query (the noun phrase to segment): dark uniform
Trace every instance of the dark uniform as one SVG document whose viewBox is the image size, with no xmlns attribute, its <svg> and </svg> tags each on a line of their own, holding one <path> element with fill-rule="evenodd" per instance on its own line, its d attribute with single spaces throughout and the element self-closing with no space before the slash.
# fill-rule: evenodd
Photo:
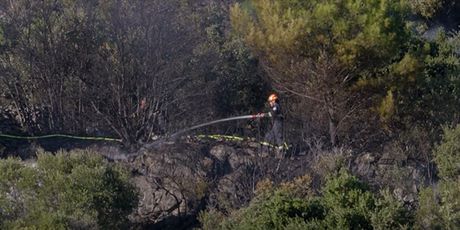
<svg viewBox="0 0 460 230">
<path fill-rule="evenodd" d="M 283 129 L 283 122 L 284 118 L 280 106 L 276 101 L 273 106 L 272 106 L 270 110 L 271 118 L 271 124 L 272 126 L 270 131 L 266 134 L 265 139 L 266 141 L 279 147 L 282 146 L 284 142 L 282 137 Z"/>
</svg>

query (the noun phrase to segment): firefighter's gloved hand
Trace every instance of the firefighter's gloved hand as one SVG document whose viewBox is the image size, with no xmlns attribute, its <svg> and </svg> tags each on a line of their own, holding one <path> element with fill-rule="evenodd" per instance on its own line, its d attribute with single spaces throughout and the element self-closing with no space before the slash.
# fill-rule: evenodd
<svg viewBox="0 0 460 230">
<path fill-rule="evenodd" d="M 263 113 L 258 113 L 254 115 L 253 116 L 254 120 L 256 118 L 261 118 L 265 117 L 265 114 Z"/>
</svg>

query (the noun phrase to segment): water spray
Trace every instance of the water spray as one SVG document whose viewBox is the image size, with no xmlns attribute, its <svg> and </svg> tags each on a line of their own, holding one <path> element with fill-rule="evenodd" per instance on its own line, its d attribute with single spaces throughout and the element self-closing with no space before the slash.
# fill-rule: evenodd
<svg viewBox="0 0 460 230">
<path fill-rule="evenodd" d="M 172 138 L 176 138 L 185 133 L 196 129 L 218 123 L 236 120 L 253 119 L 266 117 L 270 117 L 268 113 L 258 113 L 260 114 L 250 115 L 246 115 L 234 117 L 226 118 L 212 121 L 193 126 L 189 128 L 179 131 L 175 133 L 170 136 Z"/>
</svg>

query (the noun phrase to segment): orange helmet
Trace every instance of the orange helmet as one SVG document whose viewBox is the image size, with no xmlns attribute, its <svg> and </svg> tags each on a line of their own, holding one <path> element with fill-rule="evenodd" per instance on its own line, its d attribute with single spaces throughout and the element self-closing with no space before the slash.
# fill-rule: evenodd
<svg viewBox="0 0 460 230">
<path fill-rule="evenodd" d="M 275 94 L 271 94 L 268 98 L 268 100 L 269 102 L 274 101 L 276 101 L 278 98 L 279 97 Z"/>
</svg>

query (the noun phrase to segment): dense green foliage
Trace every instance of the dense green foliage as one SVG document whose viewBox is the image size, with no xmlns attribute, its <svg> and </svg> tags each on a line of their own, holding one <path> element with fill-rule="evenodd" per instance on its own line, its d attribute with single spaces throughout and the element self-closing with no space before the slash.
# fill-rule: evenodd
<svg viewBox="0 0 460 230">
<path fill-rule="evenodd" d="M 435 157 L 434 159 L 437 164 L 438 170 L 439 168 L 439 173 L 440 177 L 446 180 L 456 180 L 460 175 L 460 125 L 458 125 L 452 129 L 444 129 L 444 135 L 442 143 L 435 149 Z"/>
<path fill-rule="evenodd" d="M 137 205 L 137 190 L 128 182 L 129 176 L 128 172 L 117 166 L 111 165 L 93 152 L 83 151 L 61 152 L 55 155 L 44 152 L 40 153 L 36 163 L 25 163 L 13 158 L 5 159 L 0 161 L 0 225 L 2 229 L 63 229 L 76 228 L 80 229 L 111 228 L 121 228 L 129 222 L 127 217 Z"/>
<path fill-rule="evenodd" d="M 460 126 L 450 129 L 445 129 L 443 141 L 435 150 L 435 161 L 438 167 L 441 179 L 436 188 L 429 187 L 420 192 L 420 207 L 417 213 L 417 224 L 423 229 L 454 229 L 460 227 L 460 144 Z"/>
<path fill-rule="evenodd" d="M 259 191 L 259 195 L 252 200 L 249 206 L 233 213 L 225 220 L 219 224 L 217 229 L 396 229 L 411 225 L 411 218 L 407 210 L 387 192 L 377 196 L 372 193 L 366 185 L 347 172 L 343 170 L 333 177 L 329 178 L 322 191 L 322 195 L 316 196 L 307 190 L 309 181 L 305 179 L 283 184 L 278 188 L 266 187 Z M 202 214 L 201 218 L 204 229 L 216 229 L 215 223 L 209 221 L 210 219 L 219 218 L 219 214 L 214 211 Z M 298 192 L 299 188 L 305 189 L 302 193 Z"/>
<path fill-rule="evenodd" d="M 334 1 L 296 1 L 252 0 L 242 4 L 235 4 L 231 11 L 232 26 L 261 61 L 263 67 L 275 88 L 291 98 L 289 114 L 292 118 L 288 122 L 290 133 L 289 139 L 313 133 L 327 138 L 332 145 L 353 143 L 359 146 L 372 146 L 381 143 L 386 137 L 394 142 L 403 137 L 411 127 L 417 126 L 421 133 L 429 138 L 426 142 L 431 146 L 438 141 L 442 125 L 456 123 L 460 119 L 459 104 L 460 60 L 458 52 L 460 45 L 460 39 L 457 32 L 432 31 L 425 36 L 420 36 L 418 29 L 425 22 L 411 21 L 414 16 L 413 1 L 354 0 Z M 426 1 L 417 1 L 417 5 L 425 5 L 426 9 L 437 9 Z M 431 1 L 450 5 L 455 4 L 448 1 Z M 295 127 L 306 127 L 301 130 Z"/>
<path fill-rule="evenodd" d="M 411 6 L 412 7 L 414 11 L 418 13 L 424 17 L 430 18 L 434 16 L 443 6 L 445 0 L 423 0 L 419 1 L 411 0 L 413 1 L 409 1 Z"/>
<path fill-rule="evenodd" d="M 342 63 L 347 65 L 351 68 L 361 68 L 365 66 L 377 66 L 383 62 L 389 61 L 399 50 L 407 35 L 404 29 L 404 5 L 398 2 L 374 0 L 360 1 L 308 1 L 287 1 L 255 0 L 251 4 L 256 18 L 251 18 L 250 12 L 244 12 L 238 4 L 233 8 L 232 15 L 235 29 L 245 34 L 245 38 L 252 47 L 256 48 L 257 51 L 267 55 L 269 60 L 275 62 L 281 62 L 280 58 L 287 54 L 290 61 L 296 58 L 306 58 L 311 57 L 317 59 L 321 52 L 325 52 Z"/>
<path fill-rule="evenodd" d="M 300 118 L 303 123 L 308 123 L 311 117 L 317 117 L 320 122 L 317 128 L 319 132 L 328 133 L 332 146 L 337 143 L 337 136 L 344 137 L 345 129 L 351 129 L 355 123 L 354 119 L 362 119 L 357 116 L 359 111 L 366 108 L 366 97 L 351 89 L 352 85 L 360 79 L 372 77 L 381 69 L 397 61 L 398 57 L 410 37 L 406 24 L 407 7 L 402 2 L 373 0 L 359 1 L 291 1 L 253 0 L 251 9 L 245 10 L 238 4 L 232 8 L 232 25 L 244 38 L 247 43 L 263 62 L 265 69 L 277 88 L 300 97 L 301 102 L 297 111 L 292 115 Z M 306 105 L 315 109 L 306 109 Z"/>
<path fill-rule="evenodd" d="M 359 85 L 368 87 L 376 91 L 381 91 L 381 95 L 386 95 L 380 105 L 380 111 L 383 121 L 391 126 L 395 129 L 403 130 L 410 126 L 417 124 L 428 130 L 433 130 L 440 131 L 441 125 L 455 121 L 460 117 L 460 112 L 458 109 L 460 105 L 460 95 L 457 93 L 460 88 L 460 59 L 457 52 L 459 45 L 460 38 L 457 34 L 448 38 L 444 32 L 439 32 L 435 40 L 431 41 L 416 40 L 412 41 L 411 46 L 400 62 L 391 65 L 387 68 L 388 74 L 372 79 L 361 79 Z"/>
<path fill-rule="evenodd" d="M 434 20 L 445 17 L 450 16 L 450 12 L 457 10 L 459 7 L 459 2 L 455 0 L 408 0 L 411 7 L 416 14 L 428 19 Z M 458 16 L 453 16 L 456 17 L 458 20 Z"/>
</svg>

